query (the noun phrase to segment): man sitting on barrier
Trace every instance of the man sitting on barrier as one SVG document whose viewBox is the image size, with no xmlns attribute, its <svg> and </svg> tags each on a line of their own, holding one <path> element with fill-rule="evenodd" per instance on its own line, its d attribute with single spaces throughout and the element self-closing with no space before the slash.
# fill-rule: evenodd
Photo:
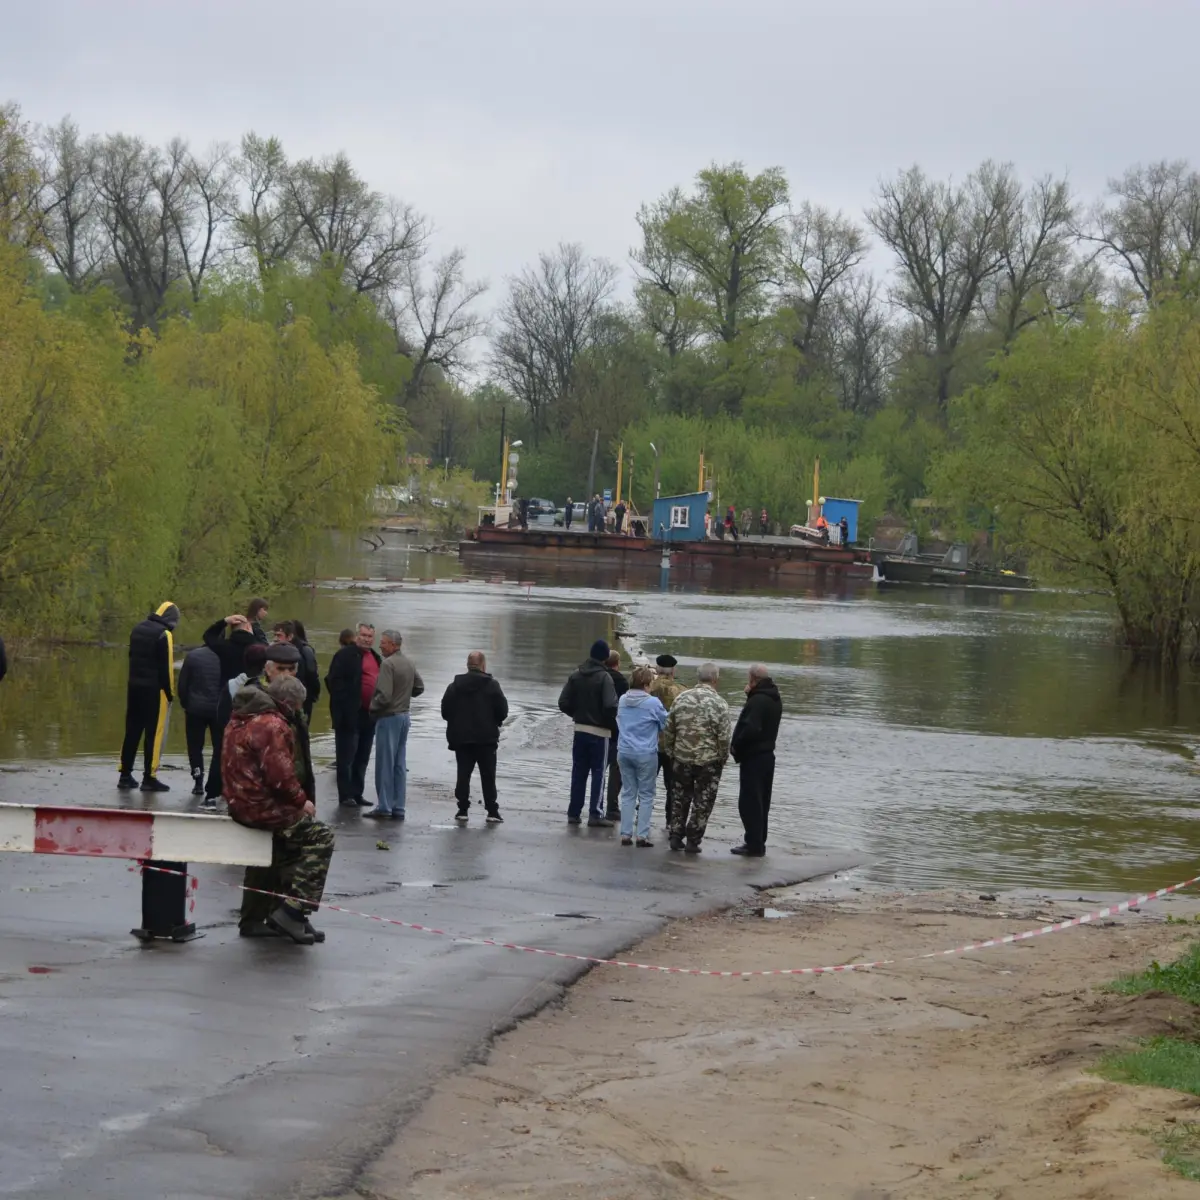
<svg viewBox="0 0 1200 1200">
<path fill-rule="evenodd" d="M 319 906 L 334 845 L 333 832 L 315 819 L 315 809 L 297 773 L 295 736 L 283 708 L 302 707 L 306 692 L 299 680 L 289 677 L 274 682 L 271 695 L 257 688 L 243 688 L 234 696 L 234 708 L 222 746 L 222 776 L 231 818 L 248 827 L 270 830 L 274 835 L 272 877 L 274 888 L 291 898 L 274 906 L 264 922 L 257 921 L 258 893 L 245 892 L 240 929 L 243 936 L 269 936 L 267 929 L 292 939 L 296 944 L 309 945 L 325 937 L 311 926 L 307 916 Z M 246 887 L 262 888 L 262 868 L 247 870 Z"/>
</svg>

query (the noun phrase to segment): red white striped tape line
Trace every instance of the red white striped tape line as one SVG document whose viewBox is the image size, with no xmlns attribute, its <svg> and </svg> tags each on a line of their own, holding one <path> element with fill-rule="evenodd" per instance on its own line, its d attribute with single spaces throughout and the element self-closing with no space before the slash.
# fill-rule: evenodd
<svg viewBox="0 0 1200 1200">
<path fill-rule="evenodd" d="M 1191 886 L 1200 881 L 1197 877 L 1058 923 L 944 950 L 917 955 L 829 966 L 733 971 L 667 966 L 570 953 L 491 939 L 458 935 L 449 931 L 324 903 L 322 908 L 422 933 L 450 938 L 459 943 L 486 946 L 597 965 L 613 966 L 661 973 L 726 978 L 743 978 L 773 976 L 805 976 L 868 970 L 880 967 L 937 958 L 955 956 L 1052 934 L 1125 912 Z M 218 881 L 229 887 L 298 903 L 303 902 L 284 894 Z M 144 868 L 178 875 L 183 873 L 144 864 Z"/>
</svg>

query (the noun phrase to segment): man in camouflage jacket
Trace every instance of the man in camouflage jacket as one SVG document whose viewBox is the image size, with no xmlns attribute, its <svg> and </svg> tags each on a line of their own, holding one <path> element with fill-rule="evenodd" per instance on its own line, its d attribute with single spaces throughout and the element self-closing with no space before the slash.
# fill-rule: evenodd
<svg viewBox="0 0 1200 1200">
<path fill-rule="evenodd" d="M 714 663 L 705 663 L 698 669 L 698 686 L 682 693 L 674 700 L 664 732 L 664 747 L 672 762 L 672 791 L 670 799 L 669 843 L 672 849 L 696 854 L 701 852 L 701 843 L 714 805 L 723 768 L 729 752 L 731 720 L 728 704 L 714 689 L 720 673 Z"/>
<path fill-rule="evenodd" d="M 310 926 L 307 916 L 319 906 L 334 845 L 333 831 L 314 819 L 315 810 L 296 773 L 294 734 L 286 718 L 270 695 L 254 687 L 237 691 L 222 747 L 222 780 L 231 818 L 244 825 L 274 833 L 272 872 L 290 899 L 276 906 L 267 919 L 267 928 L 304 945 L 324 938 Z M 244 936 L 263 936 L 264 930 L 255 928 L 253 899 L 247 892 L 242 916 L 250 918 L 239 926 Z M 245 886 L 254 887 L 256 876 L 250 872 Z"/>
</svg>

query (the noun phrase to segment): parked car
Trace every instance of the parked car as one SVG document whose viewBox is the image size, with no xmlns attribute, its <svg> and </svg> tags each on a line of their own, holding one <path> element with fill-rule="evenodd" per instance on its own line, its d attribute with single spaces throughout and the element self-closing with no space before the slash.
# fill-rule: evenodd
<svg viewBox="0 0 1200 1200">
<path fill-rule="evenodd" d="M 556 505 L 549 499 L 533 497 L 528 500 L 528 513 L 531 519 L 546 516 L 554 516 L 557 511 Z"/>
<path fill-rule="evenodd" d="M 587 503 L 582 501 L 575 501 L 572 506 L 572 526 L 586 525 L 586 517 Z M 557 526 L 565 526 L 565 507 L 555 512 L 553 523 Z"/>
</svg>

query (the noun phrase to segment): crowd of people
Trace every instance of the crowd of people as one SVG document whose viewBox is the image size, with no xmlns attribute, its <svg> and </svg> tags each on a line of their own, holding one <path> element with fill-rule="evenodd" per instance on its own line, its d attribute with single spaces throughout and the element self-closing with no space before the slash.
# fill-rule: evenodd
<svg viewBox="0 0 1200 1200">
<path fill-rule="evenodd" d="M 308 725 L 323 682 L 302 622 L 282 619 L 266 635 L 267 601 L 255 598 L 244 613 L 226 616 L 206 629 L 202 643 L 185 656 L 175 688 L 173 635 L 181 614 L 167 601 L 134 628 L 130 636 L 126 728 L 117 787 L 153 792 L 170 790 L 157 773 L 171 703 L 177 692 L 183 711 L 192 788 L 203 810 L 216 811 L 223 798 L 234 821 L 273 833 L 272 866 L 247 868 L 239 931 L 245 937 L 285 937 L 304 945 L 325 940 L 309 919 L 320 903 L 334 844 L 333 830 L 318 819 Z M 739 768 L 739 811 L 746 835 L 733 854 L 752 858 L 765 855 L 781 698 L 765 666 L 751 666 L 737 722 L 716 689 L 720 671 L 712 662 L 700 665 L 695 686 L 686 689 L 676 678 L 677 660 L 668 653 L 623 675 L 619 653 L 599 639 L 563 686 L 557 705 L 574 723 L 567 823 L 591 827 L 610 828 L 619 823 L 620 845 L 650 848 L 657 779 L 664 778 L 666 825 L 670 850 L 699 855 L 725 764 L 731 756 Z M 403 652 L 400 632 L 386 628 L 375 649 L 375 626 L 365 622 L 343 632 L 324 679 L 334 734 L 338 805 L 375 820 L 401 822 L 406 818 L 407 747 L 411 702 L 426 690 L 418 668 Z M 443 692 L 440 711 L 456 764 L 456 823 L 469 823 L 472 779 L 477 771 L 487 824 L 502 824 L 496 781 L 498 745 L 509 702 L 477 649 Z M 367 772 L 373 752 L 376 800 L 365 799 Z M 132 773 L 143 742 L 144 770 L 140 784 Z M 211 746 L 208 774 L 204 772 L 205 740 Z"/>
</svg>

